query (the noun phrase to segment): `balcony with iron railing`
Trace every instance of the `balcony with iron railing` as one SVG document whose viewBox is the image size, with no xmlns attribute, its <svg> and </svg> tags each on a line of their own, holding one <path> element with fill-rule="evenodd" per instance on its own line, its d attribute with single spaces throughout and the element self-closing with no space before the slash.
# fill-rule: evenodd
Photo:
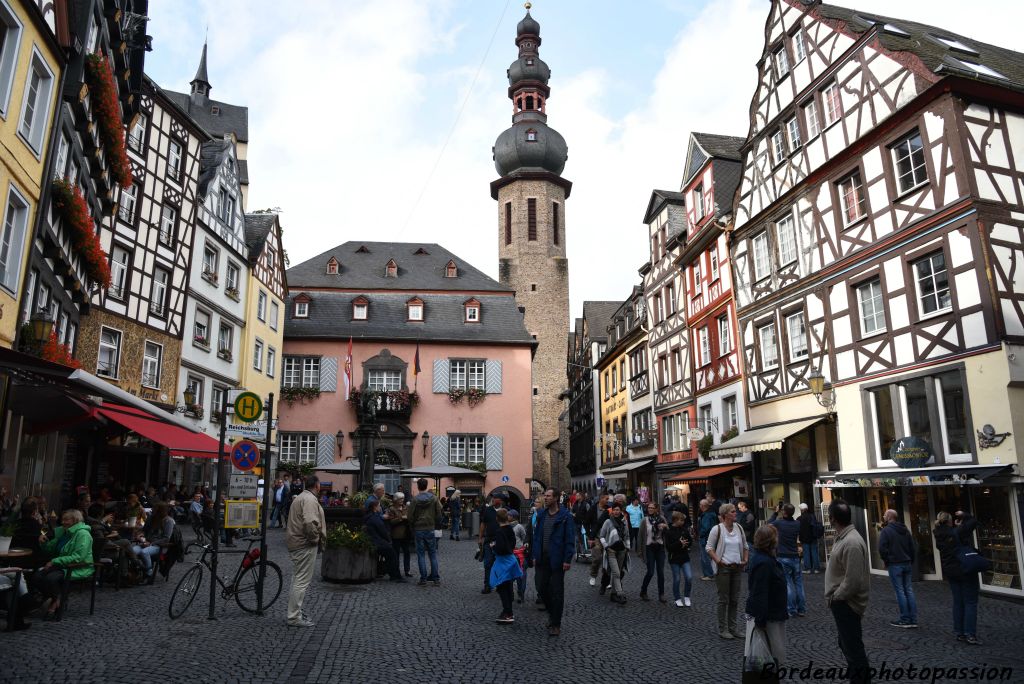
<svg viewBox="0 0 1024 684">
<path fill-rule="evenodd" d="M 649 382 L 649 374 L 647 370 L 644 370 L 630 379 L 631 399 L 634 400 L 645 395 L 650 391 Z"/>
<path fill-rule="evenodd" d="M 402 390 L 390 391 L 380 390 L 359 389 L 352 391 L 349 401 L 355 410 L 359 423 L 372 422 L 383 419 L 392 419 L 406 422 L 410 420 L 412 411 L 419 401 L 418 393 Z"/>
</svg>

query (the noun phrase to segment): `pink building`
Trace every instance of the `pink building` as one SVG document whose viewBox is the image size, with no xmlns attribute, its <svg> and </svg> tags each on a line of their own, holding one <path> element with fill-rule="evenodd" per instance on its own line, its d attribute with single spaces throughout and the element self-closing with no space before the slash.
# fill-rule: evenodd
<svg viewBox="0 0 1024 684">
<path fill-rule="evenodd" d="M 402 469 L 432 465 L 460 465 L 481 470 L 481 475 L 442 479 L 441 487 L 456 486 L 466 496 L 506 491 L 517 504 L 530 490 L 533 446 L 531 356 L 536 343 L 526 329 L 512 291 L 438 245 L 411 243 L 347 242 L 288 270 L 290 293 L 286 317 L 280 413 L 280 460 L 327 465 L 374 454 L 376 463 Z M 413 483 L 399 474 L 377 472 L 374 479 L 384 482 L 390 492 L 400 485 L 411 491 Z M 354 476 L 323 473 L 322 479 L 331 482 L 335 491 L 355 488 Z M 346 400 L 346 361 L 351 338 L 350 391 Z M 415 372 L 417 348 L 420 372 Z"/>
</svg>

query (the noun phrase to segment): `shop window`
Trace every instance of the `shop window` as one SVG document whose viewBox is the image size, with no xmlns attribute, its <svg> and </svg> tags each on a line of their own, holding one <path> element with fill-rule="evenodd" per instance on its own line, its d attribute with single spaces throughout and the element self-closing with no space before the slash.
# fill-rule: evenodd
<svg viewBox="0 0 1024 684">
<path fill-rule="evenodd" d="M 984 486 L 986 487 L 972 487 L 974 511 L 978 521 L 977 535 L 978 550 L 993 563 L 991 570 L 980 574 L 982 585 L 1018 590 L 1022 588 L 1020 569 L 1013 526 L 1013 518 L 1011 507 L 1014 502 L 1014 492 L 1010 487 Z"/>
</svg>

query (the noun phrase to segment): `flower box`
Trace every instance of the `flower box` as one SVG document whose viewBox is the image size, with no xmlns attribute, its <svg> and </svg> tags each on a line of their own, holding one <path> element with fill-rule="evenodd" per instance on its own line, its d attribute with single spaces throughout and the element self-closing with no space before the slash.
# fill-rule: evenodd
<svg viewBox="0 0 1024 684">
<path fill-rule="evenodd" d="M 111 274 L 107 254 L 103 249 L 87 204 L 78 187 L 63 179 L 55 179 L 52 184 L 52 199 L 55 210 L 65 225 L 70 236 L 73 250 L 81 261 L 87 276 L 103 288 L 111 287 Z"/>
<path fill-rule="evenodd" d="M 231 362 L 233 357 L 231 350 L 225 349 L 220 349 L 217 353 L 218 357 L 226 361 Z"/>
<path fill-rule="evenodd" d="M 238 288 L 230 287 L 225 289 L 225 294 L 236 301 L 240 301 L 240 294 Z"/>
<path fill-rule="evenodd" d="M 99 53 L 87 55 L 85 62 L 86 79 L 90 90 L 94 116 L 101 132 L 105 154 L 110 166 L 114 180 L 123 188 L 130 187 L 133 181 L 131 167 L 126 151 L 124 126 L 121 108 L 112 68 L 108 59 Z"/>
<path fill-rule="evenodd" d="M 216 285 L 218 282 L 218 277 L 217 273 L 203 270 L 201 277 L 206 280 L 212 284 Z"/>
</svg>

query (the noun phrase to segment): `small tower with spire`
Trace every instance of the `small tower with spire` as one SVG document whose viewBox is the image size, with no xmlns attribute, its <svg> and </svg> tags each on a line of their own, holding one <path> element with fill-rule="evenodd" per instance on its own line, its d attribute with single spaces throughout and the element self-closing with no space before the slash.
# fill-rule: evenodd
<svg viewBox="0 0 1024 684">
<path fill-rule="evenodd" d="M 200 62 L 195 76 L 191 82 L 191 88 L 190 97 L 193 103 L 203 108 L 207 103 L 209 99 L 209 93 L 212 88 L 209 82 L 207 68 L 207 43 L 205 40 Z"/>
<path fill-rule="evenodd" d="M 539 343 L 532 363 L 534 459 L 534 478 L 552 484 L 551 450 L 566 451 L 566 444 L 559 444 L 559 416 L 564 408 L 560 395 L 565 383 L 564 351 L 569 327 L 569 292 L 565 203 L 573 184 L 561 176 L 568 154 L 565 139 L 547 124 L 550 68 L 539 56 L 540 24 L 530 15 L 530 3 L 526 3 L 527 14 L 518 24 L 515 42 L 519 55 L 507 71 L 509 83 L 508 96 L 513 104 L 512 125 L 498 136 L 492 152 L 499 178 L 490 184 L 492 198 L 498 201 L 499 281 L 515 290 L 518 306 L 523 309 L 527 329 Z"/>
</svg>

